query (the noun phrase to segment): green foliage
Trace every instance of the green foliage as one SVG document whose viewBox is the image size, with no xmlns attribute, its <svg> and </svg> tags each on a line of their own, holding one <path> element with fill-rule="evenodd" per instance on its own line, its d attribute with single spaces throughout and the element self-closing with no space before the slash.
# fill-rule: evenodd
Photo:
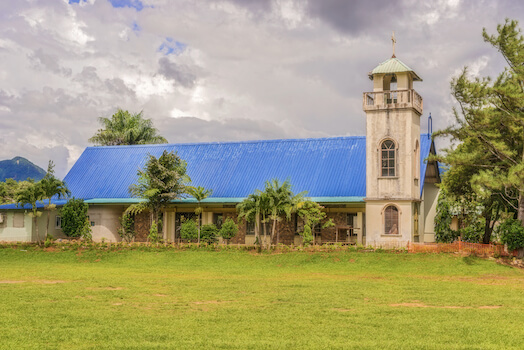
<svg viewBox="0 0 524 350">
<path fill-rule="evenodd" d="M 52 204 L 51 203 L 51 198 L 55 196 L 59 199 L 65 198 L 69 196 L 70 192 L 67 188 L 64 182 L 56 178 L 54 170 L 54 164 L 50 159 L 48 166 L 47 172 L 40 182 L 39 182 L 42 188 L 43 194 L 43 198 L 48 200 L 48 205 Z"/>
<path fill-rule="evenodd" d="M 127 242 L 131 242 L 136 236 L 137 232 L 135 231 L 134 226 L 135 222 L 134 215 L 133 215 L 126 212 L 121 216 L 120 221 L 120 226 L 118 230 L 118 234 L 123 240 Z"/>
<path fill-rule="evenodd" d="M 311 244 L 313 242 L 314 238 L 311 228 L 309 224 L 305 224 L 304 227 L 303 231 L 301 232 L 300 233 L 303 239 L 303 245 L 307 246 Z"/>
<path fill-rule="evenodd" d="M 524 228 L 520 221 L 512 218 L 509 218 L 505 220 L 498 226 L 497 231 L 499 237 L 502 243 L 507 244 L 509 252 L 520 248 L 524 248 Z"/>
<path fill-rule="evenodd" d="M 497 35 L 488 35 L 484 28 L 483 35 L 484 40 L 498 50 L 509 65 L 494 81 L 489 78 L 471 78 L 466 67 L 451 83 L 452 93 L 458 103 L 459 108 L 454 110 L 456 123 L 452 126 L 436 134 L 450 136 L 452 140 L 460 142 L 459 146 L 445 150 L 440 160 L 454 167 L 464 167 L 469 174 L 465 177 L 463 183 L 471 187 L 472 191 L 483 200 L 497 195 L 509 210 L 518 210 L 518 219 L 524 222 L 524 68 L 524 39 L 516 21 L 506 20 L 505 24 L 497 26 Z M 486 216 L 492 222 L 496 221 L 489 207 Z"/>
<path fill-rule="evenodd" d="M 484 222 L 481 218 L 472 222 L 467 226 L 460 230 L 461 239 L 466 242 L 473 243 L 482 243 L 483 238 L 483 234 Z"/>
<path fill-rule="evenodd" d="M 450 202 L 448 201 L 447 194 L 445 190 L 441 190 L 439 194 L 437 210 L 434 223 L 435 237 L 435 241 L 442 243 L 450 243 L 456 240 L 459 236 L 459 232 L 451 229 L 452 216 L 451 211 Z"/>
<path fill-rule="evenodd" d="M 86 218 L 81 227 L 80 232 L 80 237 L 85 241 L 91 242 L 92 240 L 92 231 L 90 223 L 88 218 Z"/>
<path fill-rule="evenodd" d="M 146 163 L 143 169 L 138 169 L 138 182 L 129 186 L 129 191 L 133 197 L 145 199 L 145 201 L 131 206 L 126 210 L 126 213 L 135 215 L 141 212 L 145 209 L 149 209 L 152 214 L 153 221 L 158 226 L 158 214 L 160 210 L 168 205 L 173 200 L 181 197 L 187 190 L 187 183 L 191 181 L 186 172 L 187 163 L 180 159 L 175 153 L 164 151 L 159 158 L 148 154 Z"/>
<path fill-rule="evenodd" d="M 306 200 L 298 203 L 296 207 L 297 215 L 304 220 L 304 230 L 298 233 L 303 237 L 303 244 L 308 245 L 313 242 L 315 237 L 312 233 L 312 228 L 316 225 L 321 223 L 328 215 L 323 211 L 324 207 L 321 206 L 316 202 L 310 200 Z M 334 226 L 333 220 L 329 219 L 321 226 L 324 228 Z"/>
<path fill-rule="evenodd" d="M 44 194 L 42 187 L 40 183 L 32 183 L 26 187 L 19 187 L 15 194 L 16 198 L 17 206 L 31 205 L 31 214 L 33 218 L 33 225 L 35 229 L 36 238 L 38 243 L 40 243 L 39 228 L 38 229 L 37 219 L 42 213 L 38 211 L 37 202 L 42 201 Z"/>
<path fill-rule="evenodd" d="M 187 188 L 187 193 L 196 199 L 198 203 L 197 207 L 195 209 L 195 214 L 199 215 L 198 226 L 198 233 L 197 242 L 200 243 L 201 237 L 201 229 L 200 227 L 201 217 L 203 209 L 201 205 L 201 202 L 205 199 L 212 194 L 212 190 L 199 186 L 197 187 L 193 187 L 191 186 Z"/>
<path fill-rule="evenodd" d="M 198 230 L 196 222 L 194 220 L 190 219 L 185 221 L 181 224 L 180 233 L 182 239 L 190 241 L 196 239 L 198 234 Z"/>
<path fill-rule="evenodd" d="M 264 192 L 267 198 L 267 210 L 269 218 L 273 221 L 271 236 L 272 242 L 275 236 L 276 221 L 280 221 L 283 217 L 290 221 L 291 218 L 291 214 L 296 210 L 297 206 L 302 200 L 305 192 L 300 193 L 296 195 L 291 190 L 292 186 L 289 180 L 286 180 L 281 184 L 278 179 L 273 179 L 270 181 L 266 181 Z M 279 237 L 277 232 L 277 245 L 279 242 Z"/>
<path fill-rule="evenodd" d="M 81 199 L 77 199 L 73 197 L 72 199 L 69 199 L 67 203 L 61 208 L 60 212 L 62 219 L 62 232 L 68 237 L 81 237 L 87 234 L 90 229 L 88 217 L 88 204 Z"/>
<path fill-rule="evenodd" d="M 236 224 L 232 218 L 227 218 L 223 224 L 219 232 L 219 235 L 224 239 L 228 241 L 232 238 L 235 237 L 238 232 L 239 229 L 237 224 Z"/>
<path fill-rule="evenodd" d="M 54 172 L 54 163 L 50 160 L 48 164 L 48 168 L 46 174 L 39 183 L 42 189 L 43 194 L 42 195 L 43 199 L 47 199 L 48 203 L 44 206 L 47 211 L 46 236 L 48 235 L 50 219 L 50 211 L 55 209 L 57 207 L 53 204 L 51 204 L 51 199 L 56 196 L 59 199 L 68 197 L 71 193 L 67 188 L 64 182 L 55 177 Z"/>
<path fill-rule="evenodd" d="M 150 228 L 149 232 L 148 239 L 151 243 L 157 243 L 161 240 L 160 239 L 158 232 L 158 227 L 156 221 L 153 221 Z"/>
<path fill-rule="evenodd" d="M 200 237 L 201 241 L 209 244 L 214 243 L 216 242 L 216 238 L 219 232 L 218 228 L 213 224 L 206 224 L 201 227 L 201 235 Z"/>
<path fill-rule="evenodd" d="M 96 134 L 88 140 L 98 146 L 126 145 L 145 144 L 155 144 L 168 143 L 165 138 L 157 134 L 157 129 L 154 128 L 151 120 L 143 118 L 142 112 L 135 114 L 130 113 L 119 108 L 116 113 L 112 115 L 111 119 L 103 117 L 98 119 L 103 128 L 98 130 Z"/>
</svg>

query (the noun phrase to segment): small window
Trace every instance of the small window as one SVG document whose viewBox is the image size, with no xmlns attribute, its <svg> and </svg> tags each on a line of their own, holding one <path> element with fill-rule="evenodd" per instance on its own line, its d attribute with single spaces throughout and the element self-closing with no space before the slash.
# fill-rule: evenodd
<svg viewBox="0 0 524 350">
<path fill-rule="evenodd" d="M 381 146 L 381 176 L 386 177 L 392 177 L 396 176 L 396 166 L 395 151 L 396 153 L 395 147 L 395 143 L 390 140 L 385 140 Z"/>
<path fill-rule="evenodd" d="M 385 209 L 384 214 L 385 230 L 385 234 L 395 234 L 393 235 L 399 234 L 398 226 L 399 220 L 399 215 L 398 210 L 395 206 L 391 205 L 390 205 Z"/>
<path fill-rule="evenodd" d="M 13 227 L 16 228 L 23 228 L 24 226 L 24 213 L 22 212 L 15 212 L 13 216 Z"/>
<path fill-rule="evenodd" d="M 221 229 L 222 225 L 224 221 L 224 217 L 222 213 L 213 213 L 213 224 L 219 229 Z"/>
<path fill-rule="evenodd" d="M 57 229 L 61 229 L 61 216 L 56 216 L 55 219 L 55 228 Z"/>
</svg>

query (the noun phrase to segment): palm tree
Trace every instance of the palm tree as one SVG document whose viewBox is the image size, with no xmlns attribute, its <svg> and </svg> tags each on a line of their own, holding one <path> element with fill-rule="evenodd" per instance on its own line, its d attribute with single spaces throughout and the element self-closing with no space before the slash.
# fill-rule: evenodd
<svg viewBox="0 0 524 350">
<path fill-rule="evenodd" d="M 24 188 L 19 189 L 16 194 L 16 198 L 17 206 L 24 206 L 27 204 L 31 205 L 32 214 L 33 220 L 33 225 L 35 228 L 36 237 L 39 244 L 41 243 L 40 240 L 37 219 L 41 214 L 41 212 L 38 212 L 37 203 L 38 201 L 42 201 L 43 197 L 43 191 L 40 183 L 32 183 L 31 185 Z"/>
<path fill-rule="evenodd" d="M 188 193 L 197 200 L 198 204 L 197 208 L 195 210 L 195 214 L 199 215 L 198 216 L 198 230 L 197 243 L 200 243 L 201 220 L 201 217 L 203 209 L 201 205 L 202 200 L 203 200 L 208 197 L 212 194 L 212 190 L 208 189 L 204 189 L 206 188 L 200 186 L 196 187 L 192 187 L 188 188 Z"/>
<path fill-rule="evenodd" d="M 50 211 L 56 208 L 56 205 L 50 203 L 53 196 L 57 196 L 58 199 L 65 198 L 69 196 L 70 192 L 67 188 L 64 182 L 55 177 L 54 172 L 54 163 L 50 160 L 48 164 L 47 172 L 43 179 L 39 182 L 42 190 L 42 198 L 48 200 L 48 204 L 44 208 L 47 212 L 46 237 L 48 236 L 50 216 Z"/>
<path fill-rule="evenodd" d="M 111 119 L 103 117 L 98 119 L 103 128 L 98 130 L 96 134 L 88 140 L 98 146 L 126 145 L 145 144 L 153 144 L 168 143 L 165 138 L 157 134 L 158 130 L 154 128 L 151 120 L 143 118 L 142 112 L 135 114 L 130 113 L 119 108 L 116 113 L 112 115 Z"/>
<path fill-rule="evenodd" d="M 255 193 L 250 194 L 247 198 L 237 205 L 238 217 L 239 219 L 244 218 L 248 222 L 255 222 L 255 240 L 256 244 L 261 244 L 260 233 L 260 217 L 263 211 L 263 206 L 264 194 L 260 191 L 256 189 Z"/>
<path fill-rule="evenodd" d="M 279 229 L 277 232 L 276 227 L 277 221 L 282 220 L 282 216 L 285 216 L 287 220 L 291 220 L 291 215 L 296 209 L 297 204 L 301 201 L 306 192 L 302 192 L 296 195 L 292 194 L 290 180 L 286 180 L 281 184 L 278 179 L 273 179 L 270 181 L 266 181 L 265 186 L 265 191 L 264 191 L 268 198 L 268 209 L 269 217 L 272 221 L 271 241 L 275 240 L 275 232 L 277 233 L 276 244 L 279 244 Z"/>
</svg>

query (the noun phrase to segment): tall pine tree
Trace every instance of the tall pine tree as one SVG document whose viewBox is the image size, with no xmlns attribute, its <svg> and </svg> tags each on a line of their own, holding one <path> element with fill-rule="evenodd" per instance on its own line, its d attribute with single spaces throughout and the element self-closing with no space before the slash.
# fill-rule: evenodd
<svg viewBox="0 0 524 350">
<path fill-rule="evenodd" d="M 508 206 L 517 211 L 518 218 L 524 225 L 524 39 L 517 21 L 506 20 L 505 24 L 497 26 L 497 34 L 490 36 L 484 28 L 483 39 L 501 53 L 508 65 L 495 81 L 489 78 L 470 78 L 466 67 L 459 77 L 453 79 L 451 83 L 452 93 L 458 103 L 458 108 L 454 109 L 456 124 L 436 134 L 445 135 L 462 143 L 458 147 L 445 150 L 440 160 L 454 167 L 463 167 L 468 176 L 472 189 L 478 194 L 490 199 L 499 198 Z"/>
</svg>

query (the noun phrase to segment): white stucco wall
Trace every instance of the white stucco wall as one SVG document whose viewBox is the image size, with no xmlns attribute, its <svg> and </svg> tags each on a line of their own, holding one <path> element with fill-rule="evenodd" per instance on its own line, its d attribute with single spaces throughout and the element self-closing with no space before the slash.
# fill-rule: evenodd
<svg viewBox="0 0 524 350">
<path fill-rule="evenodd" d="M 32 231 L 32 219 L 25 210 L 11 210 L 2 212 L 6 215 L 6 222 L 0 226 L 0 241 L 9 241 L 26 242 L 33 241 L 34 239 Z M 24 227 L 13 227 L 14 213 L 24 213 Z"/>
</svg>

